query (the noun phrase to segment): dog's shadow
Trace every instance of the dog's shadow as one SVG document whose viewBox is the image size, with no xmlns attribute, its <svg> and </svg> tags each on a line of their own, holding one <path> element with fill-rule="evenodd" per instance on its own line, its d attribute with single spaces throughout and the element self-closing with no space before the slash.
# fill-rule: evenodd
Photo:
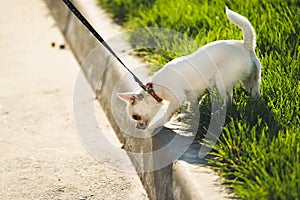
<svg viewBox="0 0 300 200">
<path fill-rule="evenodd" d="M 236 121 L 242 121 L 247 124 L 250 128 L 256 126 L 259 122 L 268 126 L 273 128 L 272 129 L 276 130 L 280 129 L 280 124 L 276 121 L 272 112 L 267 102 L 263 96 L 256 98 L 251 98 L 247 93 L 242 87 L 239 87 L 233 92 L 240 95 L 234 95 L 237 97 L 231 102 L 227 103 L 226 110 L 226 120 L 224 126 L 228 125 L 229 122 L 233 120 Z M 199 135 L 203 134 L 208 126 L 210 121 L 211 103 L 210 92 L 207 96 L 199 106 L 201 120 L 199 124 Z"/>
<path fill-rule="evenodd" d="M 168 155 L 175 158 L 191 163 L 196 163 L 207 164 L 207 160 L 210 156 L 209 153 L 205 159 L 199 159 L 199 152 L 204 139 L 207 133 L 208 128 L 211 122 L 211 94 L 207 94 L 201 101 L 199 105 L 200 120 L 196 136 L 186 135 L 182 134 L 180 135 L 170 128 L 164 128 L 159 133 L 154 136 L 155 148 L 160 148 L 164 145 L 169 147 Z M 278 130 L 281 129 L 280 123 L 276 121 L 267 101 L 263 97 L 257 98 L 251 98 L 242 88 L 238 88 L 234 93 L 238 93 L 241 98 L 237 101 L 227 104 L 225 122 L 223 127 L 229 126 L 233 121 L 245 123 L 250 129 L 256 126 L 257 134 L 256 138 L 259 138 L 263 128 L 266 126 L 270 129 L 268 137 L 272 138 L 277 136 Z M 222 140 L 222 132 L 219 139 Z M 178 140 L 174 142 L 174 138 L 178 138 Z"/>
</svg>

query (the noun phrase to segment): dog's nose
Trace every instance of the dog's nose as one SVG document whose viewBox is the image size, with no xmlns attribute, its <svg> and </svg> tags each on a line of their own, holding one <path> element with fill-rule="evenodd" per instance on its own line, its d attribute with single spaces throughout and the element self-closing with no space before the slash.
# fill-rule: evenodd
<svg viewBox="0 0 300 200">
<path fill-rule="evenodd" d="M 260 93 L 258 92 L 254 92 L 254 94 L 253 92 L 251 96 L 254 98 L 259 98 L 260 97 Z"/>
<path fill-rule="evenodd" d="M 145 124 L 141 123 L 137 123 L 136 126 L 137 129 L 142 129 L 143 131 L 146 127 Z"/>
</svg>

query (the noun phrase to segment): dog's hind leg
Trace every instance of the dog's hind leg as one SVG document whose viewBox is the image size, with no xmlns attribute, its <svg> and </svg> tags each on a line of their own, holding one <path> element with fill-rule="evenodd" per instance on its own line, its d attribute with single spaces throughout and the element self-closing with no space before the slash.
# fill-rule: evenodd
<svg viewBox="0 0 300 200">
<path fill-rule="evenodd" d="M 226 90 L 227 95 L 227 99 L 226 100 L 231 103 L 235 102 L 234 101 L 233 96 L 233 88 L 231 87 L 227 87 Z"/>
<path fill-rule="evenodd" d="M 224 84 L 224 82 L 220 73 L 221 72 L 216 72 L 215 77 L 215 83 L 219 93 L 225 102 L 227 98 L 227 93 L 226 88 Z"/>
</svg>

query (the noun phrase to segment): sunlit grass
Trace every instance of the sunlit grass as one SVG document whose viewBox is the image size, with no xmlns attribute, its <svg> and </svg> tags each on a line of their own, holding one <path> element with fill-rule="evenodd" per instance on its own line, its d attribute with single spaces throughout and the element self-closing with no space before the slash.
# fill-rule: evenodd
<svg viewBox="0 0 300 200">
<path fill-rule="evenodd" d="M 257 33 L 257 54 L 263 66 L 262 72 L 261 99 L 252 99 L 244 90 L 241 85 L 236 86 L 234 90 L 235 103 L 228 108 L 225 125 L 219 142 L 214 148 L 209 162 L 221 175 L 225 177 L 229 187 L 242 199 L 300 199 L 300 121 L 299 117 L 300 93 L 300 58 L 299 54 L 300 48 L 299 42 L 300 22 L 300 4 L 298 0 L 239 0 L 233 1 L 211 0 L 150 0 L 98 0 L 102 7 L 112 13 L 113 18 L 127 29 L 154 27 L 165 28 L 179 32 L 188 37 L 193 38 L 197 44 L 191 43 L 187 45 L 183 42 L 175 42 L 177 35 L 172 42 L 166 42 L 165 34 L 156 34 L 154 41 L 151 35 L 143 34 L 144 40 L 138 41 L 133 36 L 131 40 L 137 50 L 135 54 L 154 64 L 154 70 L 157 70 L 170 60 L 176 57 L 192 52 L 200 46 L 216 40 L 227 39 L 242 39 L 242 33 L 240 29 L 229 22 L 225 14 L 225 4 L 231 9 L 245 16 L 249 19 Z M 200 106 L 200 131 L 206 130 L 210 119 L 210 99 L 208 94 Z M 155 43 L 156 49 L 144 48 L 147 42 Z"/>
</svg>

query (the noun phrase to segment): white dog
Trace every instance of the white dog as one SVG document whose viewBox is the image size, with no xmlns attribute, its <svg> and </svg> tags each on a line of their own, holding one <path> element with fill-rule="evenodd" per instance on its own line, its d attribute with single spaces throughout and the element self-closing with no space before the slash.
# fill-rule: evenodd
<svg viewBox="0 0 300 200">
<path fill-rule="evenodd" d="M 261 65 L 255 53 L 256 42 L 254 30 L 248 19 L 235 12 L 232 11 L 226 7 L 226 14 L 228 19 L 234 24 L 241 28 L 243 33 L 243 41 L 233 40 L 216 41 L 208 44 L 202 47 L 192 54 L 175 59 L 168 63 L 153 76 L 151 81 L 153 89 L 158 97 L 163 101 L 158 101 L 146 92 L 142 90 L 135 93 L 118 93 L 119 98 L 127 102 L 127 111 L 130 118 L 136 122 L 136 127 L 140 129 L 148 129 L 153 130 L 164 125 L 189 97 L 189 95 L 194 94 L 200 96 L 204 94 L 206 89 L 216 87 L 224 100 L 228 99 L 232 99 L 232 94 L 233 86 L 240 81 L 242 81 L 246 89 L 252 97 L 256 97 L 260 95 L 260 87 Z M 158 114 L 162 110 L 164 111 L 158 120 L 153 120 Z"/>
</svg>

